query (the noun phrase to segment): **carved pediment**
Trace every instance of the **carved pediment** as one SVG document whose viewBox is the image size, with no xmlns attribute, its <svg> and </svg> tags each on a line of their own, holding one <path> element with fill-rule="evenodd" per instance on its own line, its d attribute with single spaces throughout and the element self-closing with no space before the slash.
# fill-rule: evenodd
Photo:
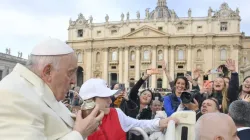
<svg viewBox="0 0 250 140">
<path fill-rule="evenodd" d="M 239 16 L 239 11 L 237 8 L 236 11 L 234 11 L 229 7 L 227 3 L 224 2 L 220 7 L 220 10 L 219 11 L 215 11 L 213 18 L 225 19 L 232 18 L 236 18 L 234 17 L 238 18 Z"/>
<path fill-rule="evenodd" d="M 86 28 L 84 27 L 88 27 L 88 19 L 87 21 L 81 12 L 78 16 L 79 17 L 75 20 L 77 21 L 72 21 L 70 18 L 69 24 L 69 28 L 72 27 L 76 26 L 80 26 Z"/>
<path fill-rule="evenodd" d="M 163 32 L 149 26 L 144 26 L 124 36 L 123 38 L 133 38 L 137 37 L 135 38 L 146 37 L 162 37 L 167 36 L 167 33 Z"/>
</svg>

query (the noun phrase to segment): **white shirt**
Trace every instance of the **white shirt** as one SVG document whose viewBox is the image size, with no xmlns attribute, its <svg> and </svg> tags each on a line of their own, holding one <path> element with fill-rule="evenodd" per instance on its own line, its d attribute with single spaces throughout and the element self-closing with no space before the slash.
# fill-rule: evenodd
<svg viewBox="0 0 250 140">
<path fill-rule="evenodd" d="M 126 116 L 122 110 L 118 108 L 116 108 L 117 114 L 118 112 L 118 117 L 121 125 L 121 129 L 122 128 L 124 132 L 128 132 L 131 128 L 135 127 L 139 127 L 141 128 L 147 133 L 149 132 L 160 131 L 159 123 L 160 119 L 159 118 L 151 120 L 139 120 Z"/>
<path fill-rule="evenodd" d="M 238 132 L 243 130 L 250 129 L 250 127 L 240 127 L 242 128 L 237 128 L 237 130 Z"/>
</svg>

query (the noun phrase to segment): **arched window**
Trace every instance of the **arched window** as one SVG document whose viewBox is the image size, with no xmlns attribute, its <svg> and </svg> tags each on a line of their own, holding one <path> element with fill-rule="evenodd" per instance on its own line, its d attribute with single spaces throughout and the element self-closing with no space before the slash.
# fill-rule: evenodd
<svg viewBox="0 0 250 140">
<path fill-rule="evenodd" d="M 134 85 L 134 78 L 130 78 L 129 87 L 133 87 Z"/>
<path fill-rule="evenodd" d="M 77 53 L 78 64 L 79 63 L 83 62 L 82 61 L 82 53 L 81 52 Z"/>
<path fill-rule="evenodd" d="M 199 48 L 197 51 L 197 58 L 200 59 L 201 59 L 201 50 Z"/>
<path fill-rule="evenodd" d="M 157 80 L 157 88 L 162 88 L 162 80 L 163 79 L 159 78 Z"/>
<path fill-rule="evenodd" d="M 133 61 L 135 60 L 135 52 L 133 51 L 131 51 L 131 55 L 130 60 Z"/>
<path fill-rule="evenodd" d="M 97 52 L 96 55 L 96 62 L 100 62 L 100 52 Z"/>
<path fill-rule="evenodd" d="M 158 14 L 158 18 L 163 18 L 163 9 L 159 9 Z"/>
<path fill-rule="evenodd" d="M 178 53 L 178 60 L 184 60 L 184 54 L 183 50 L 179 50 Z"/>
<path fill-rule="evenodd" d="M 145 50 L 143 56 L 144 60 L 149 60 L 150 59 L 149 54 L 150 56 L 150 52 L 147 50 Z"/>
<path fill-rule="evenodd" d="M 117 52 L 115 51 L 113 52 L 112 53 L 112 61 L 116 61 L 117 59 Z"/>
<path fill-rule="evenodd" d="M 225 48 L 223 48 L 222 50 L 221 48 L 220 55 L 221 60 L 226 60 L 227 58 L 227 52 Z"/>
<path fill-rule="evenodd" d="M 158 53 L 158 60 L 160 60 L 158 61 L 163 60 L 163 54 L 162 50 L 159 50 Z"/>
</svg>

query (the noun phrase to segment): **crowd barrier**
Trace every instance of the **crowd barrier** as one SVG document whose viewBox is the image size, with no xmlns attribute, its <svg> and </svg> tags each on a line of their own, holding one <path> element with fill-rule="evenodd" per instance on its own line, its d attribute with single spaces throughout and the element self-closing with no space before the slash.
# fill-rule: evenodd
<svg viewBox="0 0 250 140">
<path fill-rule="evenodd" d="M 178 111 L 180 112 L 176 112 L 170 116 L 178 119 L 179 121 L 179 125 L 178 123 L 177 127 L 174 121 L 170 121 L 168 124 L 168 127 L 164 137 L 164 140 L 194 140 L 195 138 L 195 129 L 196 117 L 196 113 L 193 111 Z M 137 128 L 132 128 L 129 132 L 134 131 L 138 132 L 143 136 L 144 140 L 150 140 L 147 134 L 143 129 L 136 127 Z"/>
</svg>

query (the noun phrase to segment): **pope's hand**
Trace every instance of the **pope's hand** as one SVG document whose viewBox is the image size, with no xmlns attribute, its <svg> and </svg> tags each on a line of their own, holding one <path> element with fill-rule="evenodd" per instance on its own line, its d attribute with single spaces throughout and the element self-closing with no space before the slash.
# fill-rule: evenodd
<svg viewBox="0 0 250 140">
<path fill-rule="evenodd" d="M 104 112 L 102 111 L 100 111 L 99 106 L 97 103 L 96 105 L 92 112 L 87 117 L 83 119 L 81 114 L 82 114 L 80 109 L 78 112 L 76 118 L 75 124 L 73 130 L 77 131 L 82 135 L 86 137 L 88 136 L 97 130 L 98 127 L 101 123 L 101 121 L 104 116 Z M 97 117 L 98 112 L 100 112 L 100 113 Z"/>
<path fill-rule="evenodd" d="M 168 118 L 164 119 L 161 119 L 159 122 L 159 127 L 162 128 L 167 128 L 169 121 L 172 120 L 176 123 L 174 124 L 178 124 L 179 120 L 175 118 L 171 117 Z"/>
</svg>

